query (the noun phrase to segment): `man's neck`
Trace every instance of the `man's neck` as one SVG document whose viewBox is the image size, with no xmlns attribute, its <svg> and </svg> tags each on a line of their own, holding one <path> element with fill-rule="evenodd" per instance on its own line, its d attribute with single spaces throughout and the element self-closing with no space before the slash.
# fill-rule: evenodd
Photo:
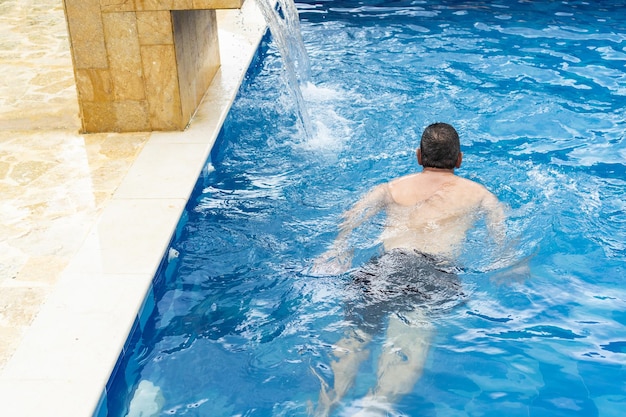
<svg viewBox="0 0 626 417">
<path fill-rule="evenodd" d="M 439 168 L 431 167 L 424 167 L 422 173 L 428 173 L 447 174 L 453 174 L 454 176 L 454 168 L 450 169 Z"/>
</svg>

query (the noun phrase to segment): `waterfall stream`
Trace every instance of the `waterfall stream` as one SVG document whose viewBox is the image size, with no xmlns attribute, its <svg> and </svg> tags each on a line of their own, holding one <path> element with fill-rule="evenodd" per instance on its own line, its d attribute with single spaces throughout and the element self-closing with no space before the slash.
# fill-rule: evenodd
<svg viewBox="0 0 626 417">
<path fill-rule="evenodd" d="M 295 101 L 297 115 L 302 124 L 306 138 L 311 140 L 315 135 L 315 129 L 310 117 L 307 104 L 303 96 L 302 88 L 311 82 L 311 71 L 308 57 L 301 34 L 298 13 L 293 0 L 257 0 L 258 5 L 268 25 L 273 38 L 282 57 L 288 90 Z"/>
</svg>

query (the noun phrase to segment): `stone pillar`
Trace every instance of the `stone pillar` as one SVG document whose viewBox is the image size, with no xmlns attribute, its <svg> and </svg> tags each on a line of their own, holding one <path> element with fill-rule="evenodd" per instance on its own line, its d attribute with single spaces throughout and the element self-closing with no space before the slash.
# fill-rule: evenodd
<svg viewBox="0 0 626 417">
<path fill-rule="evenodd" d="M 220 65 L 215 10 L 219 8 L 240 8 L 244 0 L 64 0 L 80 109 L 83 133 L 170 130 L 183 130 L 189 122 Z"/>
</svg>

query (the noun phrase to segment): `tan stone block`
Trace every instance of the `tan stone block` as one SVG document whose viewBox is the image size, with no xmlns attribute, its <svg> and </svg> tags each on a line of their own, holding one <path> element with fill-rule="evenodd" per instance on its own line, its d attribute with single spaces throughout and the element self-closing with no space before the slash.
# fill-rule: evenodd
<svg viewBox="0 0 626 417">
<path fill-rule="evenodd" d="M 107 62 L 106 50 L 104 42 L 104 35 L 100 11 L 99 0 L 65 0 L 65 10 L 70 36 L 70 41 L 74 58 L 75 67 L 79 69 L 88 68 L 107 68 Z"/>
<path fill-rule="evenodd" d="M 172 10 L 193 10 L 193 0 L 173 0 L 172 3 Z"/>
<path fill-rule="evenodd" d="M 193 0 L 172 0 L 172 9 L 170 10 L 192 10 L 193 8 Z"/>
<path fill-rule="evenodd" d="M 134 0 L 99 0 L 101 9 L 104 12 L 114 12 L 131 11 L 135 11 L 135 4 Z"/>
<path fill-rule="evenodd" d="M 158 45 L 173 44 L 173 33 L 170 12 L 168 11 L 147 11 L 145 12 L 137 12 L 137 27 L 140 45 Z"/>
<path fill-rule="evenodd" d="M 144 11 L 171 10 L 173 6 L 174 0 L 135 0 L 136 10 L 139 11 Z"/>
<path fill-rule="evenodd" d="M 140 11 L 157 10 L 190 10 L 213 9 L 226 9 L 241 8 L 244 0 L 135 0 L 136 10 Z"/>
<path fill-rule="evenodd" d="M 193 9 L 197 10 L 202 9 L 228 9 L 241 8 L 243 4 L 243 0 L 193 0 Z"/>
<path fill-rule="evenodd" d="M 193 0 L 172 0 L 172 6 L 171 10 L 192 10 L 193 8 Z"/>
<path fill-rule="evenodd" d="M 81 101 L 81 113 L 83 128 L 83 133 L 110 132 L 114 132 L 117 124 L 114 102 L 93 102 Z"/>
<path fill-rule="evenodd" d="M 106 49 L 103 36 L 101 40 L 89 41 L 71 40 L 71 47 L 73 54 L 75 68 L 78 69 L 94 68 L 105 69 L 108 67 L 108 63 Z"/>
<path fill-rule="evenodd" d="M 100 37 L 98 31 L 102 34 L 102 25 L 100 21 L 100 9 L 99 0 L 64 0 L 66 16 L 71 30 L 76 29 L 72 36 L 77 36 L 84 40 Z"/>
<path fill-rule="evenodd" d="M 102 17 L 111 73 L 111 78 L 113 82 L 115 101 L 138 100 L 144 100 L 145 96 L 142 73 L 142 68 L 136 18 L 135 12 L 114 12 L 112 13 L 103 13 Z"/>
<path fill-rule="evenodd" d="M 182 115 L 175 50 L 173 45 L 152 45 L 142 47 L 142 52 L 147 98 L 149 106 L 151 126 L 153 130 L 170 130 L 183 129 L 188 121 L 182 119 Z"/>
<path fill-rule="evenodd" d="M 148 105 L 146 101 L 124 101 L 114 103 L 114 109 L 116 117 L 116 127 L 115 131 L 120 132 L 125 132 L 150 131 L 150 120 L 149 116 Z"/>
<path fill-rule="evenodd" d="M 83 118 L 83 125 L 85 133 L 110 132 L 125 132 L 150 131 L 148 106 L 145 101 L 125 101 L 121 102 L 82 102 Z"/>
<path fill-rule="evenodd" d="M 108 70 L 90 69 L 84 70 L 76 70 L 76 85 L 80 99 L 84 101 L 113 101 L 114 97 L 113 92 L 113 85 L 110 74 Z"/>
</svg>

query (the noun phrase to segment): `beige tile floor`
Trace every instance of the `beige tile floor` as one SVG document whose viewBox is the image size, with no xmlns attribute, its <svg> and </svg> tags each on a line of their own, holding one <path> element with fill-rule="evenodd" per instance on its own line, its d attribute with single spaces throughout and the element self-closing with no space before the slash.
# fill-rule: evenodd
<svg viewBox="0 0 626 417">
<path fill-rule="evenodd" d="M 185 132 L 80 135 L 77 100 L 62 0 L 0 0 L 0 416 L 91 416 L 192 188 L 195 183 L 252 56 L 266 27 L 253 0 L 247 0 L 242 10 L 218 12 L 218 21 L 222 66 L 190 127 Z"/>
</svg>

